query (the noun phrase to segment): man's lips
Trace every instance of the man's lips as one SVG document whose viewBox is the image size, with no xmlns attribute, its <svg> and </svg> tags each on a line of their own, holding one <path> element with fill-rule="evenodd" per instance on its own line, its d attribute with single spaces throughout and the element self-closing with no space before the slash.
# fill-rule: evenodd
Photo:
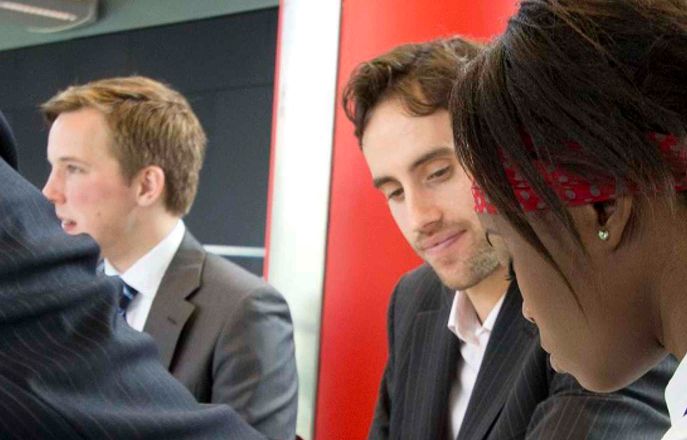
<svg viewBox="0 0 687 440">
<path fill-rule="evenodd" d="M 427 238 L 420 242 L 419 248 L 423 253 L 431 255 L 440 253 L 455 243 L 460 238 L 464 235 L 465 231 L 461 230 L 459 231 L 451 231 L 440 233 L 431 237 Z"/>
<path fill-rule="evenodd" d="M 66 231 L 67 231 L 74 228 L 76 224 L 76 222 L 72 220 L 64 218 L 58 216 L 59 221 L 60 220 L 62 228 Z"/>
</svg>

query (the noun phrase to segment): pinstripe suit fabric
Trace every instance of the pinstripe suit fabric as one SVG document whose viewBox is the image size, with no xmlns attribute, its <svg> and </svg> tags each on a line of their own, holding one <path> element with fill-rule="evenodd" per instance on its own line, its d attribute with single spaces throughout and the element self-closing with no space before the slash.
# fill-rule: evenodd
<svg viewBox="0 0 687 440">
<path fill-rule="evenodd" d="M 617 393 L 604 395 L 587 392 L 569 375 L 555 373 L 549 366 L 546 354 L 540 347 L 536 328 L 521 316 L 522 299 L 516 285 L 512 283 L 496 321 L 458 438 L 462 440 L 569 439 L 658 439 L 670 424 L 662 393 L 677 363 L 669 358 L 633 385 Z M 388 314 L 389 358 L 382 380 L 376 411 L 369 435 L 369 439 L 393 439 L 432 440 L 448 438 L 448 394 L 461 362 L 458 339 L 446 328 L 454 292 L 444 287 L 429 266 L 424 265 L 401 278 L 392 296 Z"/>
<path fill-rule="evenodd" d="M 114 282 L 94 276 L 98 250 L 94 242 L 84 236 L 70 237 L 63 233 L 51 207 L 38 191 L 11 169 L 4 161 L 0 163 L 0 439 L 218 439 L 222 438 L 249 439 L 263 438 L 249 427 L 227 406 L 199 406 L 182 385 L 172 379 L 159 362 L 151 339 L 129 328 L 115 313 L 116 288 Z"/>
</svg>

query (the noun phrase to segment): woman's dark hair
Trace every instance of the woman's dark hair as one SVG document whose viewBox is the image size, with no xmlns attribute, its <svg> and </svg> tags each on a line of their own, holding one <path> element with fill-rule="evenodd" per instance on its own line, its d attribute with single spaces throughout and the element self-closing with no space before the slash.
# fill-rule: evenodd
<svg viewBox="0 0 687 440">
<path fill-rule="evenodd" d="M 530 244 L 557 267 L 527 220 L 505 175 L 503 159 L 513 163 L 551 210 L 556 218 L 581 246 L 579 234 L 563 204 L 537 171 L 535 162 L 562 168 L 584 177 L 593 183 L 616 183 L 619 196 L 630 188 L 638 194 L 673 194 L 673 166 L 663 158 L 656 144 L 648 138 L 651 132 L 673 134 L 684 141 L 687 123 L 687 2 L 683 0 L 522 0 L 518 13 L 510 19 L 506 32 L 469 65 L 453 91 L 450 106 L 458 156 L 463 164 L 499 211 Z M 573 142 L 580 148 L 569 148 Z"/>
</svg>

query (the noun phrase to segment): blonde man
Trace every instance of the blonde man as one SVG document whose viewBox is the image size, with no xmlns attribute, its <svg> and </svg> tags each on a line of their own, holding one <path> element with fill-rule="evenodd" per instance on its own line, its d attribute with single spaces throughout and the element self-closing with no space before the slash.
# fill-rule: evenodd
<svg viewBox="0 0 687 440">
<path fill-rule="evenodd" d="M 50 126 L 47 153 L 52 169 L 42 193 L 52 202 L 65 232 L 73 235 L 87 233 L 101 246 L 105 274 L 120 277 L 123 283 L 119 312 L 134 329 L 150 334 L 157 343 L 163 364 L 202 402 L 228 403 L 258 430 L 271 438 L 292 438 L 295 434 L 297 384 L 291 319 L 288 307 L 281 295 L 263 281 L 224 259 L 207 253 L 186 228 L 181 218 L 189 211 L 195 196 L 206 143 L 204 131 L 186 99 L 168 86 L 144 77 L 127 77 L 101 80 L 63 90 L 41 106 Z"/>
</svg>

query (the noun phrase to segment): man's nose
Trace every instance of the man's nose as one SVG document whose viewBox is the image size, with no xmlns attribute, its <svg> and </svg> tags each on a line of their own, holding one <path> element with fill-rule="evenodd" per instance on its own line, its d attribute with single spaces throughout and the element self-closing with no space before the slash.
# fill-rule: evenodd
<svg viewBox="0 0 687 440">
<path fill-rule="evenodd" d="M 47 181 L 42 189 L 42 193 L 51 203 L 55 204 L 63 202 L 64 198 L 62 191 L 59 190 L 59 186 L 58 179 L 54 171 L 50 173 Z"/>
<path fill-rule="evenodd" d="M 442 219 L 442 211 L 432 196 L 432 195 L 425 191 L 406 192 L 406 201 L 412 226 L 415 231 L 422 232 L 427 232 L 428 229 L 435 227 Z"/>
</svg>

